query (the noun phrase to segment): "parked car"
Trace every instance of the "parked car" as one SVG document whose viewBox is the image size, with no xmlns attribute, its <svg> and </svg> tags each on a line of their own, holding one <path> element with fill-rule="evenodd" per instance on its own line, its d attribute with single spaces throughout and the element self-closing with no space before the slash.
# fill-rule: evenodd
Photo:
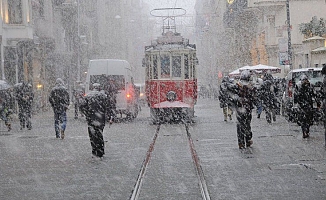
<svg viewBox="0 0 326 200">
<path fill-rule="evenodd" d="M 317 104 L 317 102 L 320 102 L 321 98 L 320 93 L 321 95 L 321 88 L 323 77 L 321 73 L 321 68 L 304 68 L 300 69 L 296 69 L 292 70 L 287 74 L 286 79 L 286 88 L 283 94 L 282 103 L 282 112 L 287 120 L 295 123 L 297 122 L 298 112 L 298 105 L 294 102 L 296 91 L 295 91 L 297 87 L 301 84 L 300 78 L 302 74 L 304 74 L 308 77 L 311 84 L 314 88 L 314 91 L 317 97 L 317 98 L 314 99 L 314 121 L 318 122 L 322 120 L 323 116 L 322 111 Z"/>
</svg>

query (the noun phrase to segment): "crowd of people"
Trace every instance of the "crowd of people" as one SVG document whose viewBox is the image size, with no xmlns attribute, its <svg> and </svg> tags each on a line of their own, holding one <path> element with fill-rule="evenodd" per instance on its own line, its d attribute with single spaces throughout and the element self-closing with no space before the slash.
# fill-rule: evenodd
<svg viewBox="0 0 326 200">
<path fill-rule="evenodd" d="M 281 79 L 276 79 L 268 72 L 261 77 L 253 81 L 249 70 L 243 70 L 238 81 L 234 80 L 228 77 L 224 77 L 220 86 L 219 95 L 220 106 L 223 110 L 224 117 L 224 121 L 227 121 L 228 116 L 232 120 L 232 110 L 236 110 L 238 146 L 241 149 L 249 147 L 253 144 L 251 126 L 252 114 L 252 110 L 256 108 L 257 118 L 260 118 L 262 112 L 265 111 L 266 121 L 270 124 L 274 121 L 276 121 L 276 115 L 281 113 L 280 112 L 281 97 L 285 89 L 285 81 Z M 314 123 L 313 114 L 313 100 L 322 99 L 323 101 L 317 102 L 318 108 L 323 110 L 324 114 L 325 138 L 325 146 L 326 144 L 326 122 L 325 118 L 326 114 L 326 103 L 325 99 L 326 89 L 326 80 L 325 76 L 326 72 L 326 66 L 324 66 L 322 70 L 324 77 L 321 93 L 316 94 L 307 76 L 303 74 L 300 78 L 300 84 L 296 85 L 294 102 L 297 103 L 300 111 L 298 115 L 298 124 L 301 128 L 303 138 L 308 138 L 310 134 L 310 126 Z M 315 98 L 317 94 L 319 97 Z"/>
</svg>

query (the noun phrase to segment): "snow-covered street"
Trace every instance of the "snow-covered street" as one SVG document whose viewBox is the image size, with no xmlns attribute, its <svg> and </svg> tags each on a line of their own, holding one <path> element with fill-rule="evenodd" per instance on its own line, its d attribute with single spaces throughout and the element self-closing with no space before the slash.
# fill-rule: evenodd
<svg viewBox="0 0 326 200">
<path fill-rule="evenodd" d="M 33 116 L 33 129 L 19 131 L 19 121 L 12 121 L 13 130 L 8 133 L 1 122 L 0 143 L 0 199 L 129 199 L 147 151 L 155 133 L 156 126 L 151 124 L 149 118 L 149 111 L 148 107 L 143 107 L 139 116 L 132 122 L 124 122 L 106 126 L 104 130 L 105 148 L 105 154 L 103 160 L 92 158 L 91 149 L 85 119 L 73 119 L 73 109 L 69 110 L 65 140 L 55 139 L 52 110 Z M 278 115 L 276 121 L 271 124 L 266 123 L 265 114 L 258 120 L 254 112 L 252 121 L 253 145 L 249 150 L 239 150 L 237 142 L 235 115 L 232 121 L 224 122 L 222 110 L 217 100 L 207 99 L 199 99 L 195 109 L 196 123 L 191 125 L 189 129 L 204 173 L 211 199 L 326 199 L 326 153 L 324 145 L 324 131 L 322 125 L 314 125 L 311 129 L 311 135 L 309 139 L 303 139 L 300 127 L 295 124 L 288 124 L 283 117 Z M 197 199 L 195 194 L 200 193 L 193 173 L 188 177 L 181 171 L 183 165 L 188 172 L 192 170 L 191 160 L 186 160 L 188 145 L 172 146 L 184 132 L 179 130 L 181 126 L 176 124 L 163 124 L 162 129 L 174 131 L 174 135 L 160 135 L 162 143 L 153 151 L 153 161 L 149 162 L 149 170 L 143 182 L 144 189 L 140 191 L 139 199 Z M 159 173 L 153 173 L 149 171 L 154 168 L 159 168 Z M 164 155 L 165 160 L 160 160 L 160 155 Z"/>
</svg>

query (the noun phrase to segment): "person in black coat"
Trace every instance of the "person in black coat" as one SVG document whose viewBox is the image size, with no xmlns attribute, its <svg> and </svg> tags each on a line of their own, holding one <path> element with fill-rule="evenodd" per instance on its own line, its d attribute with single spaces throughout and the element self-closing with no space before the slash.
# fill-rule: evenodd
<svg viewBox="0 0 326 200">
<path fill-rule="evenodd" d="M 32 89 L 32 85 L 24 82 L 16 85 L 15 86 L 15 96 L 18 104 L 19 112 L 18 117 L 19 115 L 20 125 L 20 130 L 22 130 L 26 126 L 28 130 L 31 130 L 32 128 L 31 117 L 31 112 L 32 104 L 34 97 L 33 91 Z"/>
<path fill-rule="evenodd" d="M 322 105 L 323 113 L 324 128 L 325 134 L 325 147 L 326 145 L 326 65 L 324 65 L 321 72 L 322 73 L 324 77 L 323 78 L 322 89 L 321 93 L 322 91 L 322 95 L 323 103 L 322 101 L 323 107 Z"/>
<path fill-rule="evenodd" d="M 103 131 L 105 126 L 107 113 L 110 107 L 108 98 L 104 91 L 100 91 L 100 84 L 94 82 L 93 86 L 93 90 L 87 94 L 83 101 L 80 105 L 80 109 L 86 117 L 87 122 L 88 126 L 88 131 L 93 155 L 101 158 L 105 154 L 104 147 Z"/>
<path fill-rule="evenodd" d="M 55 122 L 54 122 L 56 138 L 59 138 L 64 139 L 65 135 L 65 131 L 67 122 L 67 116 L 66 112 L 69 106 L 70 102 L 69 94 L 67 90 L 64 86 L 64 81 L 60 78 L 59 77 L 56 81 L 56 85 L 52 89 L 49 96 L 49 101 L 53 109 L 54 113 L 54 118 Z"/>
<path fill-rule="evenodd" d="M 253 143 L 252 138 L 251 124 L 252 116 L 252 111 L 254 107 L 256 100 L 256 90 L 254 86 L 250 80 L 251 76 L 249 70 L 244 70 L 240 76 L 240 81 L 230 88 L 234 92 L 233 101 L 235 105 L 237 117 L 237 129 L 238 145 L 240 150 L 246 147 L 250 147 Z"/>
<path fill-rule="evenodd" d="M 230 120 L 232 120 L 232 116 L 233 112 L 230 106 L 230 97 L 228 89 L 228 85 L 232 83 L 231 82 L 228 76 L 224 76 L 226 77 L 223 77 L 222 82 L 219 88 L 219 93 L 218 98 L 220 102 L 220 106 L 223 110 L 224 117 L 224 121 L 227 121 L 227 117 L 229 117 Z"/>
<path fill-rule="evenodd" d="M 313 88 L 310 83 L 307 76 L 303 74 L 300 78 L 301 82 L 300 84 L 296 86 L 296 91 L 297 95 L 295 95 L 294 102 L 299 104 L 298 105 L 299 110 L 298 119 L 298 123 L 301 127 L 303 135 L 303 139 L 309 137 L 310 132 L 309 131 L 310 127 L 313 123 L 313 99 L 315 95 L 314 92 Z"/>
<path fill-rule="evenodd" d="M 267 123 L 271 123 L 272 119 L 274 120 L 272 121 L 276 121 L 276 88 L 274 83 L 274 79 L 272 75 L 268 73 L 266 73 L 263 78 L 263 83 L 261 87 L 261 97 L 263 108 L 265 111 Z"/>
<path fill-rule="evenodd" d="M 9 120 L 9 117 L 12 112 L 12 101 L 11 103 L 12 97 L 10 93 L 9 89 L 5 90 L 0 90 L 0 119 L 4 121 L 6 126 L 7 126 L 9 132 L 12 129 L 11 124 Z"/>
</svg>

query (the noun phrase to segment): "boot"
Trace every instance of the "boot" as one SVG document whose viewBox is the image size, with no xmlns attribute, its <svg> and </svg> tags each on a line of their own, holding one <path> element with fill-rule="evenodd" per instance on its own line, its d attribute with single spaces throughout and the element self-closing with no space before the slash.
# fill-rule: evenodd
<svg viewBox="0 0 326 200">
<path fill-rule="evenodd" d="M 245 147 L 245 145 L 241 143 L 237 144 L 239 145 L 239 149 L 244 149 Z"/>
<path fill-rule="evenodd" d="M 246 142 L 246 147 L 250 147 L 253 143 L 253 142 L 254 141 L 250 140 Z"/>
<path fill-rule="evenodd" d="M 11 129 L 11 124 L 9 123 L 5 124 L 7 125 L 8 131 L 11 131 L 12 127 Z"/>
<path fill-rule="evenodd" d="M 64 139 L 65 135 L 64 131 L 62 129 L 61 131 L 61 139 Z"/>
</svg>

